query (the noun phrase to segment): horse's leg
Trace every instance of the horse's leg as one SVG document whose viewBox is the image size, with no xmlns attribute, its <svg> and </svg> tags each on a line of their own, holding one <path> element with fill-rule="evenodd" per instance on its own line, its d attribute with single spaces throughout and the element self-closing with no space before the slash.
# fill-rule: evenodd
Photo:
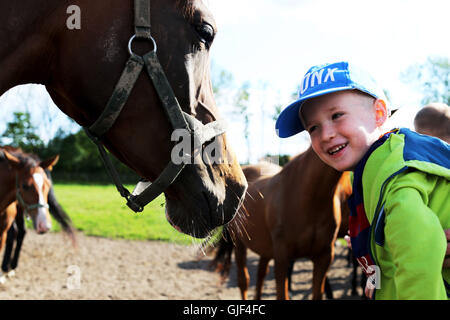
<svg viewBox="0 0 450 320">
<path fill-rule="evenodd" d="M 16 218 L 16 222 L 18 229 L 17 235 L 16 244 L 14 255 L 11 264 L 11 269 L 14 270 L 17 268 L 22 245 L 26 232 L 26 228 L 24 216 L 23 212 L 21 208 L 18 208 L 18 210 Z"/>
<path fill-rule="evenodd" d="M 351 294 L 354 295 L 359 295 L 357 289 L 357 278 L 358 276 L 357 271 L 358 265 L 357 261 L 354 257 L 352 252 L 350 252 L 351 256 L 353 269 L 352 274 L 352 278 L 351 283 L 352 289 Z M 364 292 L 364 289 L 363 290 Z"/>
<path fill-rule="evenodd" d="M 238 286 L 239 286 L 241 292 L 241 296 L 242 300 L 248 300 L 248 289 L 250 277 L 248 271 L 246 264 L 247 249 L 243 243 L 238 240 L 236 242 L 235 254 L 235 258 L 237 269 Z"/>
<path fill-rule="evenodd" d="M 277 300 L 288 300 L 289 298 L 288 294 L 287 277 L 287 272 L 289 264 L 289 259 L 286 251 L 283 246 L 278 246 L 274 245 L 274 248 L 277 248 L 275 254 L 275 268 L 274 266 L 276 284 Z"/>
<path fill-rule="evenodd" d="M 325 290 L 326 298 L 332 300 L 330 299 L 334 299 L 333 297 L 333 293 L 329 280 L 329 279 L 326 275 L 325 282 Z"/>
<path fill-rule="evenodd" d="M 0 231 L 1 232 L 0 237 L 0 253 L 3 248 L 5 244 L 7 236 L 7 232 L 6 229 L 1 228 L 4 229 Z M 4 284 L 6 281 L 6 276 L 2 273 L 4 272 L 0 272 L 0 284 Z"/>
<path fill-rule="evenodd" d="M 361 278 L 360 285 L 362 289 L 362 299 L 368 299 L 365 294 L 365 289 L 367 281 L 367 278 L 363 271 L 362 273 L 361 276 Z"/>
<path fill-rule="evenodd" d="M 2 272 L 7 273 L 10 269 L 11 256 L 14 244 L 17 234 L 17 226 L 15 222 L 14 222 L 9 229 L 7 233 L 5 250 L 4 252 L 2 264 Z"/>
<path fill-rule="evenodd" d="M 255 294 L 255 300 L 261 300 L 264 280 L 268 272 L 268 266 L 270 259 L 261 256 L 259 261 L 257 274 L 257 278 Z"/>
<path fill-rule="evenodd" d="M 313 260 L 313 279 L 312 294 L 313 292 L 312 299 L 315 300 L 321 300 L 323 295 L 326 275 L 333 258 L 332 249 L 330 251 L 314 259 Z"/>
<path fill-rule="evenodd" d="M 289 295 L 293 294 L 292 293 L 292 277 L 295 261 L 296 260 L 291 260 L 289 264 L 287 273 L 288 283 L 288 287 Z"/>
</svg>

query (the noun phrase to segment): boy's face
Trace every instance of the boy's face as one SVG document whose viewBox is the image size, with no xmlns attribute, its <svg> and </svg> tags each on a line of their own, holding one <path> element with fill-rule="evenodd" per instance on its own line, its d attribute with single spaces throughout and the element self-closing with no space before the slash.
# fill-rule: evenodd
<svg viewBox="0 0 450 320">
<path fill-rule="evenodd" d="M 381 133 L 379 128 L 386 119 L 387 115 L 385 104 L 382 100 L 377 100 L 356 91 L 347 90 L 328 94 L 308 100 L 302 107 L 299 116 L 310 135 L 313 149 L 320 158 L 327 164 L 339 171 L 353 170 L 369 148 L 379 137 Z M 380 113 L 379 108 L 385 108 Z"/>
</svg>

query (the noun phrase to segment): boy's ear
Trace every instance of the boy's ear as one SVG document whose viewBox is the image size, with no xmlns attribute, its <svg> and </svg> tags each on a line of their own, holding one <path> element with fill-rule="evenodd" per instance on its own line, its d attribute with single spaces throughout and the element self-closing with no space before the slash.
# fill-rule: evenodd
<svg viewBox="0 0 450 320">
<path fill-rule="evenodd" d="M 376 123 L 378 127 L 381 127 L 386 121 L 388 117 L 388 110 L 385 101 L 384 101 L 380 99 L 376 99 L 375 104 L 374 102 L 375 109 Z"/>
</svg>

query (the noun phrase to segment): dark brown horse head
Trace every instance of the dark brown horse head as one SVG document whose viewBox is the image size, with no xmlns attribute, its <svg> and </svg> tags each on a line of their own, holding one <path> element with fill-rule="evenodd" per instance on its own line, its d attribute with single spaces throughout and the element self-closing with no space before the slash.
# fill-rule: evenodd
<svg viewBox="0 0 450 320">
<path fill-rule="evenodd" d="M 15 191 L 16 199 L 19 205 L 32 220 L 33 226 L 37 233 L 42 234 L 48 232 L 51 228 L 52 224 L 48 208 L 48 194 L 51 187 L 51 182 L 45 173 L 45 169 L 50 169 L 55 165 L 60 156 L 56 156 L 44 161 L 37 162 L 35 158 L 16 149 L 11 153 L 3 149 L 4 156 L 9 165 L 9 175 L 15 177 L 15 183 L 11 186 Z"/>
<path fill-rule="evenodd" d="M 98 118 L 108 101 L 129 57 L 127 44 L 134 32 L 133 1 L 114 0 L 100 1 L 77 0 L 72 3 L 79 7 L 80 29 L 69 29 L 66 22 L 72 18 L 67 3 L 57 0 L 23 1 L 0 5 L 0 10 L 4 16 L 5 28 L 0 33 L 0 41 L 15 55 L 8 55 L 9 52 L 0 52 L 0 56 L 9 57 L 7 66 L 1 63 L 0 88 L 4 91 L 14 85 L 31 82 L 44 84 L 57 106 L 80 125 L 89 126 Z M 201 0 L 149 0 L 151 11 L 151 32 L 157 46 L 157 55 L 168 80 L 183 111 L 205 124 L 220 118 L 219 110 L 215 105 L 209 71 L 209 50 L 217 30 L 213 17 Z M 245 178 L 225 135 L 221 135 L 199 148 L 206 151 L 210 145 L 221 157 L 221 161 L 202 161 L 187 165 L 169 188 L 165 190 L 167 215 L 170 222 L 180 230 L 196 237 L 205 237 L 210 230 L 231 220 L 240 205 L 247 186 Z M 154 181 L 171 159 L 171 152 L 178 141 L 171 142 L 172 130 L 154 86 L 146 73 L 141 73 L 120 115 L 101 139 L 110 152 L 144 178 Z M 154 49 L 151 41 L 133 41 L 133 51 L 140 55 Z M 5 76 L 6 70 L 10 70 L 10 77 Z"/>
</svg>

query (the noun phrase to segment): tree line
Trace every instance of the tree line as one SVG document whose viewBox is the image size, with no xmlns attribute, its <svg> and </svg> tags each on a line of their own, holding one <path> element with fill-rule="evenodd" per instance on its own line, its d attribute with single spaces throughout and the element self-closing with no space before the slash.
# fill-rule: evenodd
<svg viewBox="0 0 450 320">
<path fill-rule="evenodd" d="M 7 144 L 21 148 L 24 152 L 31 153 L 38 155 L 41 159 L 45 159 L 57 154 L 60 155 L 59 161 L 53 169 L 52 176 L 60 181 L 97 182 L 103 182 L 108 183 L 110 179 L 104 167 L 96 146 L 87 136 L 83 129 L 75 133 L 66 133 L 61 127 L 52 139 L 45 143 L 41 139 L 36 133 L 36 129 L 32 124 L 29 112 L 14 112 L 13 120 L 8 123 L 6 129 L 1 136 L 3 145 Z M 137 174 L 111 155 L 112 160 L 121 177 L 123 183 L 135 183 L 138 179 Z"/>
<path fill-rule="evenodd" d="M 56 154 L 60 154 L 60 160 L 53 170 L 53 176 L 59 180 L 101 182 L 110 182 L 110 179 L 104 167 L 95 145 L 87 136 L 81 127 L 76 133 L 69 133 L 60 128 L 48 142 L 44 142 L 37 134 L 38 130 L 33 126 L 29 112 L 14 112 L 13 120 L 7 123 L 6 129 L 0 137 L 1 145 L 11 145 L 15 147 L 19 147 L 26 152 L 37 154 L 43 160 Z M 425 63 L 411 66 L 401 75 L 404 82 L 409 83 L 421 90 L 423 97 L 422 103 L 439 102 L 450 104 L 450 64 L 447 57 L 429 57 Z M 250 92 L 250 83 L 246 82 L 236 87 L 233 83 L 233 77 L 229 72 L 222 70 L 213 77 L 213 90 L 217 100 L 225 99 L 232 100 L 233 110 L 231 110 L 231 116 L 243 121 L 244 127 L 242 134 L 247 144 L 249 159 L 250 155 L 249 127 L 251 114 L 249 110 Z M 111 157 L 124 183 L 134 183 L 138 178 L 137 174 L 112 156 Z M 276 120 L 282 109 L 282 105 L 274 105 L 271 120 Z M 277 155 L 280 165 L 284 165 L 289 159 L 289 155 Z M 267 159 L 275 155 L 266 154 Z M 291 99 L 295 99 L 296 93 L 293 94 Z"/>
</svg>

